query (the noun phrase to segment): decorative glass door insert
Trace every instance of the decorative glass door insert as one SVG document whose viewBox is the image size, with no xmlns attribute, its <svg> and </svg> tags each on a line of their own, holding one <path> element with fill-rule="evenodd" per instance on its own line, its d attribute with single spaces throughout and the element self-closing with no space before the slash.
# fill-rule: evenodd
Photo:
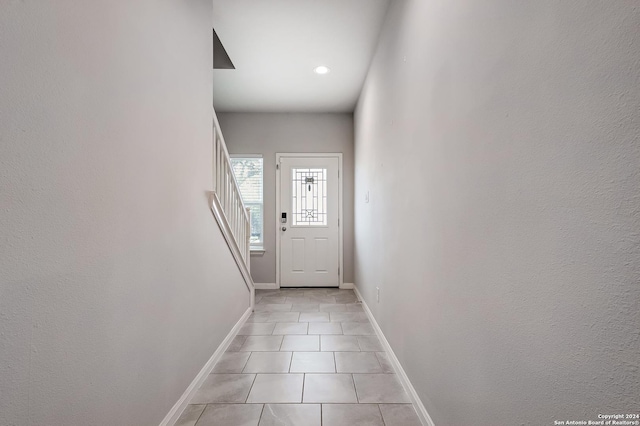
<svg viewBox="0 0 640 426">
<path fill-rule="evenodd" d="M 292 226 L 327 226 L 327 168 L 292 168 L 292 184 L 291 188 L 292 206 Z"/>
</svg>

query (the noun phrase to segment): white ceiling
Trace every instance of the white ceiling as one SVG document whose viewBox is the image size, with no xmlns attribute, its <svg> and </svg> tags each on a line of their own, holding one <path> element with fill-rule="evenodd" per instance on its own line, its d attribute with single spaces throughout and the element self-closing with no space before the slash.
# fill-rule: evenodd
<svg viewBox="0 0 640 426">
<path fill-rule="evenodd" d="M 353 111 L 362 87 L 377 41 L 389 0 L 214 0 L 214 28 L 235 66 L 236 70 L 213 70 L 214 107 L 220 112 L 349 112 Z M 326 75 L 317 75 L 312 70 L 319 65 L 327 65 L 331 71 Z"/>
</svg>

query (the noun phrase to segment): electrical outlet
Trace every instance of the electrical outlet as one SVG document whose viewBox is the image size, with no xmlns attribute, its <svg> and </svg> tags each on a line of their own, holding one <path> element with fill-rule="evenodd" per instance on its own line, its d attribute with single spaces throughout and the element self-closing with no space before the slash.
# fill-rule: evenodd
<svg viewBox="0 0 640 426">
<path fill-rule="evenodd" d="M 380 288 L 378 287 L 376 287 L 376 295 L 377 301 L 379 304 L 380 298 Z"/>
</svg>

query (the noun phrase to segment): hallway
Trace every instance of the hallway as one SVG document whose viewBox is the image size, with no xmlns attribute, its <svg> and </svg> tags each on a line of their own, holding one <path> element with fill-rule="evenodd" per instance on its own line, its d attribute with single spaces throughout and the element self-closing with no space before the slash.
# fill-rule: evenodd
<svg viewBox="0 0 640 426">
<path fill-rule="evenodd" d="M 260 425 L 544 426 L 602 421 L 604 415 L 629 414 L 640 425 L 640 1 L 585 0 L 491 1 L 354 0 L 34 1 L 0 1 L 0 393 L 0 426 L 215 426 Z M 328 273 L 324 288 L 281 289 L 284 271 Z M 337 158 L 342 162 L 322 165 L 311 158 Z M 225 53 L 235 69 L 215 59 Z M 307 284 L 291 274 L 291 286 Z"/>
<path fill-rule="evenodd" d="M 387 357 L 360 303 L 352 290 L 325 289 L 285 289 L 281 290 L 257 290 L 255 310 L 207 379 L 190 402 L 176 426 L 240 425 L 351 426 L 363 425 L 374 426 L 419 426 L 420 422 Z"/>
</svg>

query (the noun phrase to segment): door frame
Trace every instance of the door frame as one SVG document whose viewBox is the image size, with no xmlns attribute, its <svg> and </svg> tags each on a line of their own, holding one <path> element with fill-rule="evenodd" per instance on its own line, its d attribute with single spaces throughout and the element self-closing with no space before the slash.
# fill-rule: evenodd
<svg viewBox="0 0 640 426">
<path fill-rule="evenodd" d="M 338 268 L 339 288 L 343 287 L 344 282 L 343 278 L 344 274 L 343 261 L 343 229 L 344 225 L 343 216 L 343 157 L 342 153 L 276 153 L 276 212 L 275 216 L 276 244 L 276 287 L 281 289 L 280 264 L 280 256 L 281 234 L 279 231 L 282 225 L 280 221 L 281 205 L 281 199 L 280 188 L 281 176 L 280 163 L 282 158 L 338 158 L 338 255 L 339 259 Z"/>
</svg>

